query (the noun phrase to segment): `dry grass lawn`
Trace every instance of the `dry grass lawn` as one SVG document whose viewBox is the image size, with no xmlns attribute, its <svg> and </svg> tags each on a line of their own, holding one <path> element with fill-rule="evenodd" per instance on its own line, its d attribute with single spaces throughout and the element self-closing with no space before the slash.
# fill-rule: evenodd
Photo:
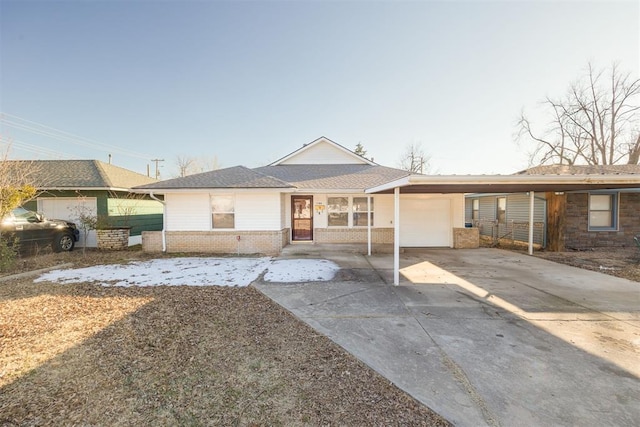
<svg viewBox="0 0 640 427">
<path fill-rule="evenodd" d="M 446 421 L 408 396 L 326 338 L 305 325 L 253 288 L 184 287 L 132 288 L 103 288 L 92 284 L 62 285 L 46 283 L 34 284 L 31 278 L 0 282 L 0 425 L 288 425 L 447 425 Z M 76 266 L 146 257 L 139 252 L 102 253 L 89 251 L 86 257 L 75 251 L 71 254 L 48 254 L 31 261 L 23 260 L 21 269 L 30 269 L 73 260 Z"/>
</svg>

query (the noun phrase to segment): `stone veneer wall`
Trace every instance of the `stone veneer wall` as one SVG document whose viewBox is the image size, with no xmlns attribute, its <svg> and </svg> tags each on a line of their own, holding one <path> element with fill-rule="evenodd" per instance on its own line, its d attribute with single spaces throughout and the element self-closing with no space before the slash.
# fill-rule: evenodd
<svg viewBox="0 0 640 427">
<path fill-rule="evenodd" d="M 318 228 L 314 229 L 314 243 L 367 243 L 367 227 L 363 228 Z M 392 244 L 394 241 L 394 228 L 372 228 L 371 233 L 371 241 L 375 244 Z"/>
<path fill-rule="evenodd" d="M 479 229 L 474 227 L 475 228 L 453 228 L 453 247 L 457 249 L 465 249 L 478 248 L 480 239 L 479 238 Z"/>
<path fill-rule="evenodd" d="M 165 235 L 167 252 L 171 253 L 182 252 L 228 254 L 238 253 L 243 254 L 258 254 L 275 255 L 279 254 L 288 241 L 289 228 L 277 231 L 167 231 Z M 150 252 L 162 252 L 162 232 L 142 232 L 143 251 Z"/>
<path fill-rule="evenodd" d="M 96 230 L 97 248 L 103 250 L 120 250 L 127 249 L 129 240 L 130 232 L 130 228 L 116 228 L 112 229 L 100 229 Z"/>
<path fill-rule="evenodd" d="M 621 247 L 634 245 L 633 236 L 640 234 L 640 193 L 619 193 L 618 231 L 588 231 L 588 202 L 589 198 L 587 193 L 567 193 L 567 201 L 565 243 L 565 248 L 586 249 L 596 247 Z"/>
</svg>

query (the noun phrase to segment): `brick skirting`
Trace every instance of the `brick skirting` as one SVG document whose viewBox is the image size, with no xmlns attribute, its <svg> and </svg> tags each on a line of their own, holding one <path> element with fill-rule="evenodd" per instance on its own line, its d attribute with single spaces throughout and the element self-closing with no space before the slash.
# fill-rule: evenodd
<svg viewBox="0 0 640 427">
<path fill-rule="evenodd" d="M 289 238 L 289 228 L 277 231 L 167 231 L 165 235 L 167 253 L 187 253 L 246 254 L 254 254 L 277 255 L 288 242 Z M 143 231 L 142 236 L 142 246 L 144 252 L 162 252 L 162 232 L 154 231 Z"/>
<path fill-rule="evenodd" d="M 367 228 L 319 228 L 314 230 L 314 242 L 319 243 L 367 243 Z M 371 233 L 371 239 L 373 244 L 393 244 L 394 240 L 394 228 L 372 228 Z"/>
</svg>

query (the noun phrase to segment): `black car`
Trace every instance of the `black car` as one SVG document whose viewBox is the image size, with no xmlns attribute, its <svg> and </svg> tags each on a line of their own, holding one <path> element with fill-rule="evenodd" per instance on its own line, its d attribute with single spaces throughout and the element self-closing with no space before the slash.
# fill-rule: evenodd
<svg viewBox="0 0 640 427">
<path fill-rule="evenodd" d="M 21 250 L 38 245 L 51 245 L 53 252 L 69 251 L 73 250 L 75 244 L 79 239 L 79 231 L 74 223 L 63 220 L 47 219 L 42 214 L 30 211 L 23 208 L 16 208 L 4 218 L 0 224 L 0 232 L 5 239 L 10 243 L 15 242 L 19 245 Z"/>
</svg>

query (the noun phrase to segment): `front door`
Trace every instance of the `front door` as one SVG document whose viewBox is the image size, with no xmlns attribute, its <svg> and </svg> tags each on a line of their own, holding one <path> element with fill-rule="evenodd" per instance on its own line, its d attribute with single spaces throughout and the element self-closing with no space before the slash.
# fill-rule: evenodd
<svg viewBox="0 0 640 427">
<path fill-rule="evenodd" d="M 292 241 L 313 241 L 313 196 L 292 196 Z"/>
</svg>

